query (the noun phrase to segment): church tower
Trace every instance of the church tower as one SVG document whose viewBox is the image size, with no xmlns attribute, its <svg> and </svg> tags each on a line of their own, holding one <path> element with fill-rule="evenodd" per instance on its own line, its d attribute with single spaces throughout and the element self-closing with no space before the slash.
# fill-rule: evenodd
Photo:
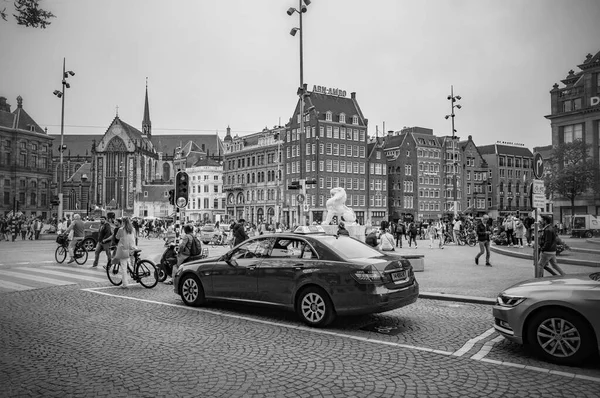
<svg viewBox="0 0 600 398">
<path fill-rule="evenodd" d="M 148 89 L 148 82 L 146 77 L 146 89 L 145 96 L 144 117 L 142 123 L 142 132 L 150 141 L 151 137 L 151 123 L 149 115 L 149 110 Z"/>
</svg>

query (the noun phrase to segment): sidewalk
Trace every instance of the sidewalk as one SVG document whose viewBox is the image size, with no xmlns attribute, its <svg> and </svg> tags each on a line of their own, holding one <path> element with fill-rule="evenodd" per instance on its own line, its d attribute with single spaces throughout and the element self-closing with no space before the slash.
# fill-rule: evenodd
<svg viewBox="0 0 600 398">
<path fill-rule="evenodd" d="M 485 266 L 485 256 L 481 256 L 479 265 L 475 265 L 474 258 L 479 251 L 479 247 L 459 246 L 452 245 L 446 246 L 442 249 L 436 248 L 429 249 L 429 240 L 420 240 L 418 244 L 418 249 L 409 249 L 405 243 L 403 249 L 397 249 L 398 253 L 408 255 L 421 254 L 425 256 L 425 271 L 414 273 L 420 285 L 420 298 L 427 298 L 488 304 L 493 304 L 498 293 L 518 282 L 534 278 L 534 268 L 532 259 L 515 257 L 515 255 L 532 253 L 532 248 L 524 249 L 491 246 L 496 252 L 492 251 L 490 260 L 492 267 Z M 559 264 L 565 273 L 570 274 L 600 272 L 600 268 L 571 264 Z M 571 259 L 580 259 L 595 263 L 600 267 L 598 254 L 586 253 L 572 251 L 564 253 Z M 589 243 L 582 239 L 565 239 L 568 245 L 574 248 L 578 246 L 598 250 L 600 246 Z M 558 258 L 568 258 L 562 255 Z"/>
</svg>

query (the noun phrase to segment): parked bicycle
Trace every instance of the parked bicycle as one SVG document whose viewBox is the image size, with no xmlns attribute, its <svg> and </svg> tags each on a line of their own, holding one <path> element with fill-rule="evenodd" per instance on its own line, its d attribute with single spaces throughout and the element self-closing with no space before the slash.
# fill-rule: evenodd
<svg viewBox="0 0 600 398">
<path fill-rule="evenodd" d="M 139 283 L 146 288 L 153 288 L 158 282 L 158 273 L 157 268 L 153 262 L 149 260 L 140 258 L 141 249 L 137 249 L 133 251 L 134 262 L 133 267 L 128 261 L 127 272 L 132 280 Z M 107 268 L 107 274 L 109 281 L 114 285 L 119 287 L 122 283 L 122 276 L 120 272 L 121 263 L 116 264 L 112 263 Z"/>
<path fill-rule="evenodd" d="M 215 234 L 211 239 L 209 242 L 210 245 L 225 245 L 226 243 L 226 237 L 222 234 Z"/>
<path fill-rule="evenodd" d="M 463 245 L 467 244 L 467 245 L 472 247 L 476 245 L 477 243 L 477 235 L 475 231 L 476 230 L 464 230 L 459 233 L 458 237 L 459 245 Z"/>
<path fill-rule="evenodd" d="M 56 241 L 59 245 L 55 251 L 55 258 L 58 264 L 62 264 L 66 259 L 68 254 L 69 240 L 67 234 L 59 234 L 56 239 Z M 84 246 L 84 240 L 81 240 L 76 243 L 74 250 L 74 258 L 76 263 L 81 265 L 85 264 L 88 258 L 88 253 Z"/>
</svg>

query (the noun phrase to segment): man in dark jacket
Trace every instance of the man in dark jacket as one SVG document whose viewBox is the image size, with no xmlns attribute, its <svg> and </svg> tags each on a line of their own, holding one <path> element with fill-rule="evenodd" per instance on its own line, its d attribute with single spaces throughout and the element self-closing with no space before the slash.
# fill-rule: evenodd
<svg viewBox="0 0 600 398">
<path fill-rule="evenodd" d="M 478 266 L 479 262 L 479 259 L 485 252 L 486 256 L 486 266 L 491 266 L 490 259 L 490 237 L 491 231 L 488 223 L 489 217 L 488 215 L 484 215 L 482 219 L 477 221 L 476 231 L 480 248 L 480 252 L 475 256 L 475 262 Z"/>
<path fill-rule="evenodd" d="M 99 262 L 100 254 L 104 251 L 107 257 L 107 264 L 110 264 L 111 260 L 111 253 L 110 248 L 112 237 L 112 232 L 111 225 L 107 221 L 106 216 L 100 216 L 100 227 L 98 233 L 98 240 L 95 252 L 95 258 L 92 267 L 97 267 Z"/>
<path fill-rule="evenodd" d="M 234 244 L 232 245 L 236 246 L 249 238 L 245 230 L 245 221 L 244 219 L 240 219 L 235 225 L 233 228 L 233 232 Z"/>
<path fill-rule="evenodd" d="M 541 216 L 542 224 L 542 229 L 539 242 L 540 257 L 538 263 L 536 271 L 536 277 L 543 277 L 544 269 L 548 271 L 551 275 L 555 275 L 557 273 L 563 276 L 565 275 L 564 271 L 558 266 L 556 257 L 557 239 L 557 234 L 553 227 L 551 218 L 547 215 Z"/>
<path fill-rule="evenodd" d="M 338 230 L 337 235 L 338 237 L 341 235 L 349 236 L 349 232 L 348 231 L 345 227 L 345 225 L 343 221 L 340 221 L 338 225 Z"/>
</svg>

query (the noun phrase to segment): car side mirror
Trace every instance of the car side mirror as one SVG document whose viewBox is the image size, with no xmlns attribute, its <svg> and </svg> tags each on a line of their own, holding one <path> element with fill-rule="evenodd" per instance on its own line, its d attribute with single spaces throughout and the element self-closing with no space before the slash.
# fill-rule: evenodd
<svg viewBox="0 0 600 398">
<path fill-rule="evenodd" d="M 238 263 L 237 263 L 236 259 L 232 259 L 230 258 L 225 261 L 230 265 L 234 267 L 238 267 Z"/>
</svg>

